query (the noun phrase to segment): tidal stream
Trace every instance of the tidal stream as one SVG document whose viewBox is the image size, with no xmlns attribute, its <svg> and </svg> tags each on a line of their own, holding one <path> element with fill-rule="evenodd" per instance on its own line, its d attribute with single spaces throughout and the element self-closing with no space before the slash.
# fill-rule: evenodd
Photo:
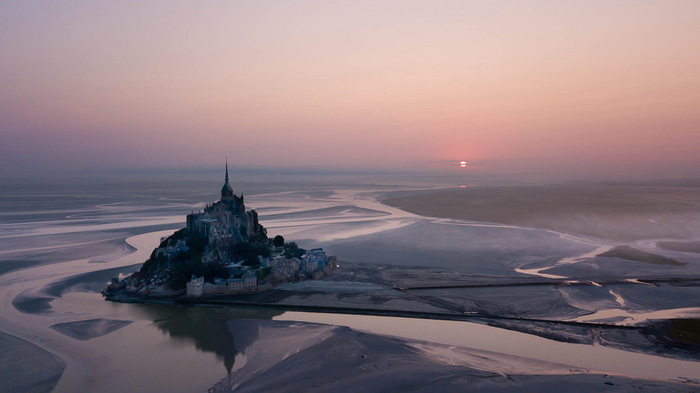
<svg viewBox="0 0 700 393">
<path fill-rule="evenodd" d="M 161 304 L 123 304 L 107 302 L 95 291 L 106 284 L 108 274 L 128 273 L 145 260 L 162 237 L 180 227 L 186 213 L 200 204 L 172 203 L 172 209 L 187 207 L 180 216 L 167 209 L 159 217 L 139 217 L 144 208 L 105 204 L 92 214 L 99 219 L 76 222 L 71 221 L 80 209 L 60 209 L 65 218 L 48 221 L 15 222 L 0 225 L 0 256 L 17 259 L 40 252 L 44 261 L 51 261 L 52 253 L 74 248 L 90 256 L 35 265 L 0 274 L 0 331 L 20 338 L 58 356 L 65 364 L 65 369 L 55 388 L 56 392 L 93 391 L 204 391 L 245 361 L 244 348 L 236 348 L 235 334 L 226 328 L 226 321 L 235 318 L 295 321 L 340 325 L 368 332 L 553 362 L 568 365 L 571 369 L 661 380 L 689 379 L 700 382 L 700 363 L 666 358 L 594 345 L 568 344 L 527 334 L 469 322 L 321 313 L 293 312 L 272 309 L 193 307 L 183 307 Z M 338 255 L 340 260 L 356 258 L 367 263 L 396 263 L 399 247 L 380 237 L 393 233 L 416 235 L 434 248 L 420 251 L 437 257 L 430 261 L 445 269 L 468 269 L 515 275 L 519 272 L 547 276 L 539 272 L 549 267 L 574 263 L 596 255 L 605 245 L 588 243 L 558 234 L 513 226 L 421 217 L 382 204 L 375 199 L 380 189 L 345 189 L 331 192 L 272 193 L 246 196 L 246 201 L 261 212 L 261 221 L 271 234 L 281 234 L 306 246 L 322 245 L 330 250 L 351 250 L 357 254 Z M 440 258 L 441 247 L 458 247 L 454 253 L 491 248 L 494 234 L 509 236 L 511 240 L 498 263 L 464 265 L 464 258 Z M 123 326 L 106 334 L 98 334 L 88 328 L 75 330 L 70 336 L 56 328 L 57 323 L 104 321 L 123 321 Z M 129 247 L 104 255 L 95 245 L 124 238 Z M 670 307 L 656 312 L 665 317 L 700 314 L 697 308 Z M 379 253 L 363 248 L 361 242 L 370 240 L 385 243 L 386 249 Z M 518 270 L 522 254 L 541 267 Z M 139 228 L 159 228 L 128 237 L 114 231 L 132 233 Z M 549 246 L 541 255 L 534 254 L 538 248 L 533 239 Z M 469 235 L 470 242 L 456 245 L 451 236 L 458 239 Z M 101 239 L 84 238 L 92 232 L 105 234 Z M 624 307 L 624 296 L 611 292 Z M 404 264 L 415 263 L 408 253 Z M 71 242 L 61 238 L 50 237 L 71 235 Z M 25 241 L 41 237 L 42 242 Z"/>
</svg>

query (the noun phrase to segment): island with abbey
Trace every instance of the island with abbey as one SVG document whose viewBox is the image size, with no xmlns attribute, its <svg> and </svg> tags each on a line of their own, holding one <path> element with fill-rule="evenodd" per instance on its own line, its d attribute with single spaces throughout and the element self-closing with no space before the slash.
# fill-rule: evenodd
<svg viewBox="0 0 700 393">
<path fill-rule="evenodd" d="M 203 211 L 187 214 L 186 227 L 163 239 L 138 271 L 121 280 L 115 278 L 102 293 L 108 300 L 220 296 L 265 291 L 284 283 L 323 278 L 331 272 L 336 262 L 335 256 L 327 256 L 322 248 L 306 250 L 298 247 L 295 242 L 286 242 L 282 236 L 268 238 L 266 229 L 260 224 L 256 210 L 246 210 L 243 195 L 235 195 L 229 182 L 228 167 L 226 163 L 225 180 L 219 201 L 204 207 Z"/>
</svg>

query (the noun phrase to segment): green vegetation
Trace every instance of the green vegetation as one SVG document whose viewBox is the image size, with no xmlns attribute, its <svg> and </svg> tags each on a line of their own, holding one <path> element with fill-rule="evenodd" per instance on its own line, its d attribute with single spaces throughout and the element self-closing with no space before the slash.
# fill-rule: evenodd
<svg viewBox="0 0 700 393">
<path fill-rule="evenodd" d="M 159 245 L 159 247 L 167 247 L 168 243 L 168 241 L 173 240 L 171 241 L 176 242 L 185 238 L 185 234 L 186 229 L 184 228 L 175 232 L 170 236 L 166 238 L 163 239 Z"/>
<path fill-rule="evenodd" d="M 246 242 L 244 243 L 239 243 L 234 246 L 234 251 L 240 258 L 244 260 L 243 265 L 248 266 L 259 266 L 258 256 L 269 257 L 271 253 L 269 246 L 265 243 L 257 242 Z"/>
<path fill-rule="evenodd" d="M 273 241 L 273 245 L 276 247 L 283 247 L 285 242 L 284 238 L 280 235 L 278 235 L 274 237 Z"/>
<path fill-rule="evenodd" d="M 302 248 L 299 248 L 297 244 L 294 242 L 284 243 L 284 256 L 289 259 L 294 257 L 299 258 L 306 253 L 306 250 Z"/>
<path fill-rule="evenodd" d="M 202 254 L 205 250 L 206 246 L 206 242 L 204 238 L 203 238 L 199 236 L 193 235 L 188 238 L 186 242 L 188 247 L 190 248 L 190 251 L 194 251 L 199 253 Z"/>
<path fill-rule="evenodd" d="M 189 261 L 187 262 L 178 264 L 171 267 L 171 276 L 167 283 L 167 286 L 174 290 L 184 289 L 191 278 L 193 274 L 198 277 L 204 277 L 205 281 L 213 283 L 215 278 L 221 278 L 225 279 L 229 278 L 228 270 L 222 266 L 216 263 L 205 263 L 193 261 Z"/>
<path fill-rule="evenodd" d="M 169 272 L 169 276 L 167 280 L 167 286 L 174 290 L 184 289 L 187 283 L 193 275 L 200 277 L 204 277 L 207 282 L 213 282 L 215 278 L 228 278 L 229 274 L 227 270 L 219 264 L 213 263 L 206 264 L 202 262 L 202 258 L 206 245 L 205 240 L 198 236 L 186 236 L 185 228 L 176 232 L 161 243 L 161 247 L 166 247 L 169 241 L 172 245 L 179 240 L 185 239 L 187 247 L 179 252 L 170 256 L 163 254 L 156 256 L 156 250 L 152 253 L 150 258 L 143 265 L 139 272 L 141 279 L 146 280 L 150 279 L 157 271 L 165 269 Z"/>
<path fill-rule="evenodd" d="M 258 231 L 259 235 L 263 240 L 267 240 L 267 230 L 263 225 L 259 224 L 258 225 Z"/>
<path fill-rule="evenodd" d="M 257 233 L 253 235 L 252 235 L 248 238 L 248 242 L 254 244 L 259 243 L 264 244 L 268 244 L 268 239 L 265 233 Z"/>
<path fill-rule="evenodd" d="M 139 272 L 139 279 L 143 282 L 149 282 L 155 278 L 156 285 L 164 284 L 174 290 L 184 289 L 193 276 L 204 277 L 205 281 L 213 283 L 216 278 L 226 279 L 230 276 L 229 271 L 218 263 L 204 263 L 202 259 L 208 246 L 204 238 L 181 229 L 160 242 L 161 255 L 156 255 L 158 249 L 154 250 L 150 257 L 143 265 Z M 260 226 L 261 231 L 250 237 L 248 242 L 238 243 L 234 245 L 223 245 L 221 251 L 229 253 L 238 260 L 243 260 L 243 265 L 256 268 L 260 266 L 258 256 L 265 258 L 271 255 L 270 242 L 263 227 Z M 289 249 L 290 255 L 301 256 L 305 251 L 293 243 L 285 246 L 285 250 Z M 171 248 L 169 254 L 162 251 L 169 246 L 174 247 L 180 240 L 184 240 L 186 247 L 182 247 L 176 251 Z M 261 270 L 260 275 L 264 277 L 268 276 L 271 270 L 266 268 Z"/>
<path fill-rule="evenodd" d="M 262 280 L 264 280 L 271 272 L 271 267 L 266 267 L 259 270 L 258 278 Z"/>
</svg>

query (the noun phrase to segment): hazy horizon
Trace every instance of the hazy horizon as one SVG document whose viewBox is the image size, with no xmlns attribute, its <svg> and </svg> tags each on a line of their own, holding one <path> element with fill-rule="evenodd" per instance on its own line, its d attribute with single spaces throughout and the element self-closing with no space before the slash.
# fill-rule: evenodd
<svg viewBox="0 0 700 393">
<path fill-rule="evenodd" d="M 694 178 L 700 163 L 700 112 L 696 109 L 700 98 L 700 3 L 693 1 L 485 2 L 481 1 L 291 2 L 137 2 L 26 1 L 0 3 L 0 125 L 2 178 L 17 178 L 63 174 L 220 167 L 227 156 L 231 167 L 246 171 L 345 173 L 433 173 L 460 176 L 499 176 L 545 180 L 582 180 Z M 458 166 L 461 160 L 470 163 L 465 170 Z"/>
</svg>

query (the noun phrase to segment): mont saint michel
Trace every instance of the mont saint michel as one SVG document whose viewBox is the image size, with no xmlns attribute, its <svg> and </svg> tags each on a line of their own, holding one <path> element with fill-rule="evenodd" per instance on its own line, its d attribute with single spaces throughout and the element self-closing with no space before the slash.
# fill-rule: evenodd
<svg viewBox="0 0 700 393">
<path fill-rule="evenodd" d="M 294 242 L 287 242 L 279 235 L 269 239 L 266 228 L 259 222 L 256 210 L 246 210 L 243 194 L 236 196 L 229 181 L 228 164 L 225 166 L 225 179 L 220 200 L 204 207 L 202 211 L 189 213 L 186 218 L 186 227 L 167 237 L 162 238 L 159 246 L 155 248 L 140 270 L 122 280 L 115 279 L 103 292 L 108 299 L 123 300 L 131 297 L 150 298 L 171 298 L 185 296 L 194 298 L 266 291 L 279 284 L 322 278 L 329 274 L 335 265 L 336 257 L 327 255 L 321 247 L 308 250 L 301 248 Z"/>
<path fill-rule="evenodd" d="M 700 0 L 644 1 L 569 0 L 197 1 L 21 1 L 0 2 L 0 393 L 205 392 L 209 393 L 494 392 L 700 392 L 700 11 Z"/>
</svg>

